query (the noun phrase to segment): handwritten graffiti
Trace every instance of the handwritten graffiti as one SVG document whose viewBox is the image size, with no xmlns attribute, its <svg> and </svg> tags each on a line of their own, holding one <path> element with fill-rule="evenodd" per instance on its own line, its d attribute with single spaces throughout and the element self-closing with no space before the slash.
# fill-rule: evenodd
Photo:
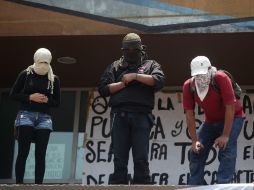
<svg viewBox="0 0 254 190">
<path fill-rule="evenodd" d="M 157 103 L 158 107 L 158 110 L 174 110 L 173 104 L 170 98 L 167 98 L 166 105 L 167 106 L 163 107 L 163 101 L 160 97 L 158 100 L 158 105 Z"/>
<path fill-rule="evenodd" d="M 152 161 L 154 159 L 162 160 L 162 159 L 166 160 L 167 158 L 167 145 L 165 144 L 160 145 L 159 143 L 152 143 L 151 145 L 151 149 L 150 160 Z"/>
<path fill-rule="evenodd" d="M 250 96 L 246 95 L 244 95 L 243 97 L 242 106 L 243 104 L 243 109 L 246 114 L 252 114 L 253 112 L 254 105 L 250 98 Z"/>
<path fill-rule="evenodd" d="M 96 126 L 101 129 L 101 131 L 102 137 L 107 138 L 110 136 L 110 131 L 107 125 L 108 119 L 109 118 L 104 118 L 100 116 L 94 116 L 93 118 L 92 116 L 92 121 L 90 133 L 90 137 L 93 137 L 94 135 L 94 129 Z"/>
<path fill-rule="evenodd" d="M 183 129 L 183 120 L 181 121 L 177 121 L 176 125 L 175 123 L 175 129 L 177 130 L 172 130 L 171 133 L 172 137 L 176 137 L 181 134 L 181 133 Z"/>
<path fill-rule="evenodd" d="M 150 135 L 149 158 L 149 163 L 151 172 L 151 176 L 154 183 L 163 185 L 174 184 L 184 185 L 187 184 L 190 176 L 188 167 L 189 163 L 189 152 L 191 148 L 191 141 L 187 127 L 184 113 L 182 109 L 181 101 L 179 101 L 179 94 L 175 93 L 171 94 L 163 93 L 157 93 L 155 101 L 155 109 L 153 113 L 155 117 L 155 124 L 152 129 Z M 108 107 L 107 99 L 100 97 L 96 91 L 89 114 L 88 120 L 86 126 L 86 132 L 88 137 L 85 150 L 84 159 L 84 183 L 89 184 L 107 184 L 110 176 L 114 171 L 113 162 L 114 157 L 109 154 L 111 138 L 110 137 L 110 110 Z M 250 94 L 243 94 L 241 99 L 246 116 L 241 133 L 238 140 L 238 154 L 236 170 L 234 175 L 233 182 L 238 183 L 248 183 L 254 181 L 254 148 L 253 144 L 254 136 L 254 119 L 253 115 L 254 105 L 254 95 Z M 216 184 L 218 161 L 218 148 L 212 147 L 206 163 L 205 174 L 205 179 L 207 184 Z M 195 110 L 196 116 L 196 128 L 199 128 L 204 118 L 204 111 L 197 105 Z M 129 180 L 131 183 L 133 170 L 132 157 L 129 157 Z"/>
<path fill-rule="evenodd" d="M 95 97 L 92 103 L 92 109 L 94 113 L 99 114 L 103 114 L 107 111 L 108 107 L 108 103 L 106 99 L 106 98 L 100 96 L 96 96 L 98 97 Z"/>
<path fill-rule="evenodd" d="M 252 126 L 251 128 L 248 124 L 249 121 L 247 119 L 244 123 L 243 127 L 244 133 L 243 133 L 245 138 L 248 140 L 250 140 L 254 138 L 254 123 L 253 121 Z M 248 133 L 248 129 L 252 129 L 252 132 Z"/>
<path fill-rule="evenodd" d="M 158 117 L 156 123 L 156 124 L 152 131 L 151 130 L 150 139 L 158 139 L 158 135 L 160 135 L 162 139 L 165 139 L 165 135 L 162 124 L 160 117 Z"/>
</svg>

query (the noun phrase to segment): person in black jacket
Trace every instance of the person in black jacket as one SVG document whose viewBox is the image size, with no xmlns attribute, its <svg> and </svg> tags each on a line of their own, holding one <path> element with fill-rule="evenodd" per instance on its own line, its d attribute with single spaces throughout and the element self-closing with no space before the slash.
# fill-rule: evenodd
<svg viewBox="0 0 254 190">
<path fill-rule="evenodd" d="M 60 103 L 60 85 L 59 78 L 53 74 L 53 71 L 50 65 L 52 58 L 51 52 L 45 48 L 39 48 L 34 55 L 34 64 L 30 66 L 19 74 L 14 84 L 10 93 L 11 98 L 20 102 L 21 104 L 20 109 L 16 117 L 14 128 L 16 138 L 18 142 L 18 154 L 15 167 L 16 179 L 16 184 L 22 184 L 24 176 L 26 162 L 29 152 L 31 143 L 35 142 L 35 184 L 42 184 L 45 171 L 45 163 L 46 151 L 49 139 L 50 133 L 53 129 L 52 126 L 52 122 L 50 114 L 50 107 L 57 107 Z"/>
<path fill-rule="evenodd" d="M 127 169 L 130 148 L 132 150 L 133 159 L 134 165 L 134 169 L 133 184 L 151 184 L 151 180 L 148 161 L 149 143 L 149 135 L 154 122 L 153 120 L 152 111 L 154 107 L 154 94 L 164 86 L 165 77 L 160 65 L 156 61 L 147 59 L 147 55 L 144 46 L 141 42 L 141 38 L 136 33 L 129 33 L 123 38 L 122 47 L 123 56 L 118 60 L 109 65 L 104 72 L 98 86 L 98 90 L 101 96 L 105 97 L 110 96 L 109 105 L 111 108 L 111 137 L 112 143 L 110 148 L 114 156 L 114 171 L 109 180 L 109 184 L 128 184 L 127 173 L 128 175 L 128 167 Z"/>
</svg>

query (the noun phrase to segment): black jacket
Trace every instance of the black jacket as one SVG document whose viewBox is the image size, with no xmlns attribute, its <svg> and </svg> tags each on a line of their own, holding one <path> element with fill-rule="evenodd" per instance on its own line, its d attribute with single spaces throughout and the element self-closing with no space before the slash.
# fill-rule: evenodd
<svg viewBox="0 0 254 190">
<path fill-rule="evenodd" d="M 143 60 L 140 65 L 128 64 L 124 62 L 123 58 L 121 58 L 114 62 L 106 68 L 101 78 L 100 82 L 98 86 L 98 90 L 101 96 L 105 97 L 110 96 L 109 102 L 109 106 L 112 107 L 112 110 L 121 109 L 121 110 L 137 112 L 151 112 L 154 106 L 154 93 L 164 87 L 164 83 L 165 77 L 160 65 L 156 61 L 152 60 Z M 157 83 L 152 87 L 136 81 L 134 81 L 125 88 L 111 95 L 109 90 L 108 85 L 109 84 L 121 81 L 123 75 L 128 73 L 136 73 L 152 75 Z"/>
</svg>

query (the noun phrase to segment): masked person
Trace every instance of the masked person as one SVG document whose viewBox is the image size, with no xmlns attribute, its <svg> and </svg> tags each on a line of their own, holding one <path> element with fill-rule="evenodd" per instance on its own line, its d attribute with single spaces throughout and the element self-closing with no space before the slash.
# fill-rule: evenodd
<svg viewBox="0 0 254 190">
<path fill-rule="evenodd" d="M 50 64 L 52 57 L 51 52 L 45 48 L 39 48 L 34 55 L 34 64 L 30 66 L 19 74 L 14 84 L 10 93 L 11 98 L 20 102 L 21 105 L 15 121 L 15 136 L 18 142 L 18 153 L 15 166 L 16 180 L 16 184 L 22 184 L 24 176 L 26 162 L 29 152 L 31 143 L 35 142 L 35 183 L 40 185 L 43 181 L 45 170 L 45 163 L 46 151 L 49 139 L 50 133 L 52 130 L 52 122 L 50 114 L 50 107 L 57 107 L 60 103 L 60 91 L 59 78 L 54 74 Z"/>
<path fill-rule="evenodd" d="M 133 160 L 134 164 L 134 169 L 133 184 L 150 184 L 151 182 L 148 159 L 149 145 L 149 136 L 153 123 L 152 111 L 154 106 L 154 94 L 164 86 L 164 74 L 159 64 L 153 60 L 148 60 L 144 47 L 141 42 L 141 38 L 136 33 L 129 33 L 123 38 L 122 47 L 123 56 L 108 66 L 101 77 L 100 83 L 98 86 L 99 93 L 104 97 L 110 96 L 109 105 L 111 108 L 111 125 L 112 149 L 114 157 L 114 172 L 109 181 L 109 184 L 128 184 L 128 178 L 127 180 L 129 153 L 130 149 L 132 149 Z"/>
<path fill-rule="evenodd" d="M 219 167 L 217 173 L 217 183 L 221 184 L 224 183 L 230 183 L 233 177 L 235 170 L 237 151 L 237 139 L 240 133 L 244 119 L 244 114 L 239 100 L 235 97 L 231 81 L 227 74 L 221 71 L 216 71 L 216 68 L 211 66 L 210 60 L 204 56 L 197 56 L 192 60 L 190 65 L 192 78 L 186 80 L 183 86 L 183 104 L 186 114 L 187 125 L 192 142 L 192 147 L 190 151 L 190 174 L 189 185 L 202 185 L 206 184 L 204 177 L 204 170 L 207 158 L 212 147 L 214 145 L 219 148 L 218 158 L 219 162 Z M 194 108 L 196 102 L 204 111 L 205 119 L 196 132 L 195 117 Z M 219 91 L 215 90 L 212 85 L 212 80 L 215 80 L 220 89 Z M 195 88 L 195 92 L 192 92 L 191 88 Z"/>
</svg>

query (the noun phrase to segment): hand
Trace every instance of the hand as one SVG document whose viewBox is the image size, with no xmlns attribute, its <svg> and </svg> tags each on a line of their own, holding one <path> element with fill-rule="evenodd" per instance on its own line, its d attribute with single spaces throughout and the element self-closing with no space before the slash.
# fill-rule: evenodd
<svg viewBox="0 0 254 190">
<path fill-rule="evenodd" d="M 225 150 L 226 147 L 229 139 L 229 137 L 223 136 L 223 135 L 219 137 L 215 140 L 214 144 L 216 148 L 217 146 L 220 150 L 221 149 Z"/>
<path fill-rule="evenodd" d="M 130 73 L 123 75 L 122 80 L 122 83 L 123 81 L 125 85 L 127 85 L 131 82 L 137 79 L 137 73 Z"/>
<path fill-rule="evenodd" d="M 198 154 L 198 152 L 199 154 L 201 150 L 205 148 L 204 147 L 203 144 L 198 141 L 194 141 L 196 142 L 192 142 L 192 151 Z"/>
<path fill-rule="evenodd" d="M 29 96 L 29 100 L 32 101 L 39 103 L 47 103 L 48 101 L 48 97 L 42 94 L 38 93 L 33 93 L 35 94 L 32 94 Z"/>
</svg>

